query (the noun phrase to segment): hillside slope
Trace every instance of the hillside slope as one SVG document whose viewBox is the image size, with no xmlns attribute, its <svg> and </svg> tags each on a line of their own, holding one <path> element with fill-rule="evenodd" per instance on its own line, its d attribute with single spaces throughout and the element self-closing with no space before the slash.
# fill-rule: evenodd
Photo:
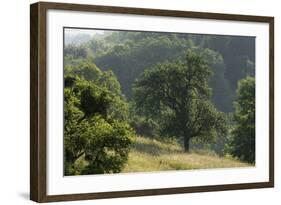
<svg viewBox="0 0 281 205">
<path fill-rule="evenodd" d="M 157 140 L 141 137 L 137 137 L 135 143 L 132 148 L 129 155 L 129 159 L 123 171 L 121 172 L 143 172 L 152 171 L 175 170 L 202 169 L 213 168 L 245 167 L 254 166 L 254 165 L 246 163 L 241 162 L 233 159 L 220 157 L 216 155 L 203 153 L 202 154 L 196 153 L 184 153 L 183 149 L 178 143 L 174 142 L 161 142 Z"/>
</svg>

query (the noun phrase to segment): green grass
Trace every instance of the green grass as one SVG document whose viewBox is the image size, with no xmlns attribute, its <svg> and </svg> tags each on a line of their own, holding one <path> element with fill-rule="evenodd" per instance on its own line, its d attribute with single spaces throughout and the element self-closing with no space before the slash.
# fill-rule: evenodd
<svg viewBox="0 0 281 205">
<path fill-rule="evenodd" d="M 212 154 L 207 154 L 206 152 L 198 153 L 193 152 L 189 153 L 185 153 L 182 147 L 177 143 L 173 141 L 161 142 L 157 140 L 141 137 L 137 137 L 135 142 L 131 149 L 128 161 L 124 168 L 121 172 L 144 172 L 153 171 L 176 170 L 201 169 L 214 168 L 246 167 L 253 166 L 252 164 L 244 163 L 234 159 L 222 157 Z"/>
</svg>

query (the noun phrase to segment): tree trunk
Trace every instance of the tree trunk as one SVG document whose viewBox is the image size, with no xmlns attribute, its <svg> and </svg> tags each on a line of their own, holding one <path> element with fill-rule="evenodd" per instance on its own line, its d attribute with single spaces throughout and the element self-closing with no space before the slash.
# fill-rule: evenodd
<svg viewBox="0 0 281 205">
<path fill-rule="evenodd" d="M 184 146 L 185 152 L 189 152 L 190 150 L 190 148 L 189 137 L 185 136 L 184 139 Z"/>
</svg>

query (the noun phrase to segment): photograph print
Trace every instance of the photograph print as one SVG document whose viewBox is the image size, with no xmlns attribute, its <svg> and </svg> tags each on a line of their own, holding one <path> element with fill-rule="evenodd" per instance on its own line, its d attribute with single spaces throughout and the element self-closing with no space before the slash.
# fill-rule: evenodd
<svg viewBox="0 0 281 205">
<path fill-rule="evenodd" d="M 212 35 L 207 34 L 185 33 L 91 29 L 65 27 L 63 32 L 64 48 L 63 52 L 64 64 L 64 176 L 148 172 L 157 172 L 183 170 L 254 167 L 255 163 L 255 37 L 247 36 Z"/>
</svg>

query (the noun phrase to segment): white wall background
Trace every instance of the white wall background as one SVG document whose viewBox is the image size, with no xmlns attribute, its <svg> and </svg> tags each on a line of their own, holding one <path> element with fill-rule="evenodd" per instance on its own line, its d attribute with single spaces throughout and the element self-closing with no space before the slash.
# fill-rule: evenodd
<svg viewBox="0 0 281 205">
<path fill-rule="evenodd" d="M 0 204 L 26 205 L 34 203 L 28 200 L 29 196 L 29 4 L 35 1 L 17 0 L 1 1 L 0 12 L 0 24 L 1 22 L 0 38 L 0 129 Z M 187 194 L 164 196 L 143 197 L 72 202 L 64 202 L 58 204 L 92 204 L 101 205 L 120 204 L 124 205 L 135 204 L 162 204 L 160 205 L 181 204 L 214 204 L 219 205 L 226 204 L 230 205 L 245 204 L 280 204 L 281 192 L 281 165 L 280 161 L 281 151 L 281 141 L 279 137 L 281 133 L 281 112 L 280 108 L 281 100 L 281 92 L 278 91 L 281 86 L 281 73 L 279 69 L 281 61 L 280 56 L 281 15 L 279 1 L 275 0 L 176 0 L 169 1 L 165 0 L 77 0 L 65 1 L 67 0 L 59 0 L 62 2 L 68 2 L 135 7 L 167 9 L 229 13 L 259 15 L 266 15 L 275 16 L 275 109 L 275 145 L 276 167 L 275 171 L 276 185 L 274 189 L 245 190 L 203 193 Z"/>
</svg>

